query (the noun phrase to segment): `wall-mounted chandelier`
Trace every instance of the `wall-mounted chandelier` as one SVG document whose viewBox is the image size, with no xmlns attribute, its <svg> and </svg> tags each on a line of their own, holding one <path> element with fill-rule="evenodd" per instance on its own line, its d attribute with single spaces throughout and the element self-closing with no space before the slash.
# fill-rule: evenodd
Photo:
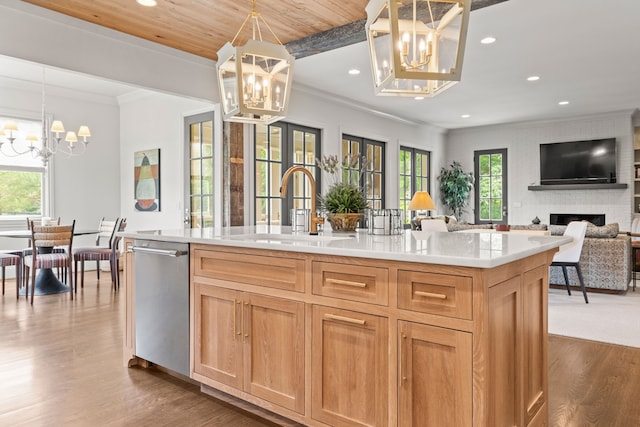
<svg viewBox="0 0 640 427">
<path fill-rule="evenodd" d="M 292 69 L 294 60 L 268 25 L 256 10 L 254 0 L 253 7 L 233 40 L 225 44 L 217 53 L 217 74 L 224 120 L 237 122 L 269 124 L 286 117 L 292 80 Z M 249 22 L 251 21 L 251 37 L 243 46 L 235 46 L 236 41 Z M 264 24 L 278 44 L 263 41 L 260 21 Z"/>
<path fill-rule="evenodd" d="M 30 133 L 24 136 L 24 141 L 16 141 L 21 133 L 15 120 L 8 120 L 0 128 L 0 155 L 12 157 L 30 154 L 33 158 L 40 158 L 44 166 L 47 165 L 50 157 L 59 153 L 71 156 L 82 154 L 86 148 L 88 142 L 87 138 L 91 136 L 90 128 L 85 125 L 80 126 L 78 132 L 66 131 L 61 120 L 54 120 L 49 128 L 50 121 L 46 116 L 45 93 L 45 72 L 43 68 L 42 91 L 42 135 L 40 141 L 35 133 Z M 52 138 L 51 134 L 56 134 Z"/>
<path fill-rule="evenodd" d="M 369 48 L 376 94 L 383 95 L 416 96 L 433 96 L 452 86 L 460 80 L 471 0 L 371 0 L 366 8 L 367 14 L 366 31 Z"/>
</svg>

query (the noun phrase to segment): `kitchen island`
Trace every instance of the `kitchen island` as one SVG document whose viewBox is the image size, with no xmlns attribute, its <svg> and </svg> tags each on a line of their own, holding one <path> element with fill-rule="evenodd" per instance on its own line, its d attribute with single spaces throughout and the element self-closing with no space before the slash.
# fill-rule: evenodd
<svg viewBox="0 0 640 427">
<path fill-rule="evenodd" d="M 557 248 L 571 238 L 503 233 L 436 233 L 407 231 L 401 235 L 387 236 L 369 235 L 364 232 L 313 236 L 293 234 L 285 227 L 236 227 L 221 229 L 161 230 L 123 233 L 126 249 L 137 239 L 190 244 L 189 304 L 190 378 L 201 383 L 203 392 L 228 394 L 295 421 L 312 426 L 542 426 L 548 423 L 547 350 L 547 309 L 548 267 Z M 124 356 L 126 365 L 140 362 L 135 349 L 134 271 L 136 253 L 126 252 L 126 321 Z"/>
</svg>

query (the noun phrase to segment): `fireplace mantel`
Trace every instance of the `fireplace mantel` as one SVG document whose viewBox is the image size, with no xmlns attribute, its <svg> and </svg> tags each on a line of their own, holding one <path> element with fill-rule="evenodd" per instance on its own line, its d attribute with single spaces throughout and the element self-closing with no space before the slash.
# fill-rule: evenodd
<svg viewBox="0 0 640 427">
<path fill-rule="evenodd" d="M 532 185 L 528 186 L 528 191 L 542 191 L 565 190 L 582 190 L 605 189 L 623 189 L 627 188 L 627 183 L 601 183 L 595 184 L 561 184 L 539 185 Z"/>
</svg>

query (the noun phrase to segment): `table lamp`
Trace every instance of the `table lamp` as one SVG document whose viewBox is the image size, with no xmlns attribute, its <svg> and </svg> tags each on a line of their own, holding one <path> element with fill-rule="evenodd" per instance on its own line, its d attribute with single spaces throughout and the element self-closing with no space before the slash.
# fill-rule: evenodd
<svg viewBox="0 0 640 427">
<path fill-rule="evenodd" d="M 411 228 L 415 230 L 421 230 L 421 220 L 428 218 L 427 210 L 432 210 L 436 208 L 434 203 L 428 192 L 424 191 L 418 191 L 414 193 L 409 206 L 409 211 L 416 211 L 416 215 L 412 218 L 411 223 Z"/>
</svg>

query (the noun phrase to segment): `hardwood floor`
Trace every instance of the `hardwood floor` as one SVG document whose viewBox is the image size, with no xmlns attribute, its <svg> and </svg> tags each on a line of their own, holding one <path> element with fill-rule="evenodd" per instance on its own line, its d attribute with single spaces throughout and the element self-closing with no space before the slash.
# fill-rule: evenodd
<svg viewBox="0 0 640 427">
<path fill-rule="evenodd" d="M 260 427 L 276 425 L 201 393 L 199 387 L 154 369 L 128 368 L 122 366 L 122 343 L 124 292 L 112 290 L 108 273 L 101 274 L 100 287 L 96 286 L 95 272 L 91 271 L 86 274 L 84 291 L 78 290 L 78 298 L 71 301 L 68 294 L 36 296 L 33 307 L 23 297 L 16 302 L 14 283 L 9 280 L 1 305 L 0 328 L 0 426 L 232 426 Z"/>
<path fill-rule="evenodd" d="M 98 286 L 93 271 L 86 274 L 85 288 L 72 302 L 67 294 L 36 297 L 32 307 L 24 298 L 16 302 L 14 283 L 9 281 L 1 303 L 0 330 L 0 426 L 6 426 L 171 426 L 271 426 L 275 425 L 200 392 L 199 387 L 154 369 L 126 368 L 122 366 L 123 291 L 113 292 L 106 273 Z M 611 345 L 551 335 L 549 348 L 550 425 L 556 427 L 578 427 L 589 426 L 624 427 L 640 425 L 640 349 Z"/>
<path fill-rule="evenodd" d="M 550 336 L 549 345 L 549 373 L 550 425 L 561 427 L 580 427 L 587 426 L 610 427 L 623 427 L 640 426 L 640 349 L 558 336 Z"/>
</svg>

